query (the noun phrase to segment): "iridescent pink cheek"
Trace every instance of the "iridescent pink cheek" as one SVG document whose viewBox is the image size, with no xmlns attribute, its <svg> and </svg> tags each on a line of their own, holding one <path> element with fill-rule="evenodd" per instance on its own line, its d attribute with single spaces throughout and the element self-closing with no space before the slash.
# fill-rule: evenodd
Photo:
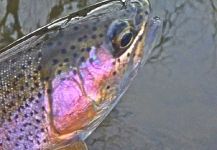
<svg viewBox="0 0 217 150">
<path fill-rule="evenodd" d="M 81 86 L 81 81 L 78 80 L 78 77 L 74 76 L 72 73 L 68 73 L 70 74 L 65 75 L 63 80 L 60 78 L 55 78 L 52 83 L 53 87 L 53 91 L 51 96 L 52 100 L 52 108 L 53 112 L 52 116 L 53 122 L 55 127 L 58 132 L 63 134 L 66 133 L 76 130 L 81 129 L 85 125 L 92 119 L 95 114 L 95 112 L 92 105 L 91 100 L 87 98 L 82 90 Z"/>
<path fill-rule="evenodd" d="M 93 62 L 88 61 L 84 63 L 79 67 L 79 71 L 75 74 L 72 70 L 67 73 L 63 73 L 59 76 L 55 77 L 52 82 L 52 90 L 51 97 L 52 105 L 51 103 L 53 125 L 54 125 L 56 129 L 59 133 L 64 134 L 78 130 L 80 130 L 84 127 L 88 125 L 94 117 L 96 117 L 97 112 L 95 110 L 93 101 L 97 101 L 101 96 L 100 90 L 102 81 L 108 79 L 111 75 L 111 73 L 114 68 L 112 65 L 113 60 L 109 53 L 106 53 L 106 50 L 102 48 L 96 49 L 97 48 L 92 48 L 90 56 L 95 54 L 95 58 Z"/>
<path fill-rule="evenodd" d="M 83 85 L 86 92 L 89 97 L 93 100 L 97 101 L 102 95 L 100 95 L 101 86 L 102 86 L 101 82 L 107 80 L 112 77 L 112 73 L 115 69 L 115 65 L 114 67 L 113 63 L 115 60 L 116 59 L 112 58 L 111 54 L 109 54 L 107 50 L 103 48 L 97 48 L 99 49 L 92 48 L 92 49 L 90 52 L 90 57 L 92 57 L 96 59 L 92 62 L 88 61 L 85 63 L 83 65 L 80 69 L 82 75 L 83 81 Z"/>
<path fill-rule="evenodd" d="M 81 107 L 85 107 L 85 102 L 84 104 L 82 103 L 81 102 L 80 98 L 82 95 L 81 89 L 79 89 L 78 85 L 72 80 L 67 79 L 63 81 L 59 81 L 60 84 L 56 87 L 55 86 L 54 91 L 52 95 L 53 103 L 53 115 L 58 117 L 62 117 L 69 114 L 73 112 L 77 112 L 77 109 Z M 56 83 L 58 79 L 57 79 L 52 82 Z M 81 106 L 78 106 L 79 105 Z"/>
</svg>

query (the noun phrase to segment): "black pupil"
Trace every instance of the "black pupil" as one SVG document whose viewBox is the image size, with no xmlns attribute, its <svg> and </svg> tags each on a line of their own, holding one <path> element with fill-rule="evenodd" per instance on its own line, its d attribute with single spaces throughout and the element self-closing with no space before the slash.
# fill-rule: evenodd
<svg viewBox="0 0 217 150">
<path fill-rule="evenodd" d="M 122 37 L 121 42 L 121 47 L 125 47 L 130 43 L 133 36 L 132 33 L 127 33 Z"/>
</svg>

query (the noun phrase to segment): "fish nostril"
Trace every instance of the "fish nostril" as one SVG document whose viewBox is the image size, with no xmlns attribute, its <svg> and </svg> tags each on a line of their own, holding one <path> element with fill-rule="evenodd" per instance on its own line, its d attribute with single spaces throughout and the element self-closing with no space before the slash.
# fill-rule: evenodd
<svg viewBox="0 0 217 150">
<path fill-rule="evenodd" d="M 148 15 L 151 9 L 151 4 L 149 0 L 135 0 L 134 2 L 133 0 L 134 6 L 135 6 L 137 10 L 146 10 L 145 15 L 147 11 L 148 13 Z"/>
<path fill-rule="evenodd" d="M 141 24 L 142 20 L 143 22 L 144 16 L 142 14 L 138 14 L 135 18 L 135 26 Z"/>
</svg>

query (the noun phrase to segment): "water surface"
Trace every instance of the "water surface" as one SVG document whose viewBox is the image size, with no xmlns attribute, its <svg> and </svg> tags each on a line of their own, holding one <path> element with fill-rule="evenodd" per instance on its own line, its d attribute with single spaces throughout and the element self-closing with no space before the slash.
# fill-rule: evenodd
<svg viewBox="0 0 217 150">
<path fill-rule="evenodd" d="M 152 57 L 139 73 L 137 77 L 130 88 L 117 106 L 94 133 L 86 140 L 90 150 L 119 150 L 119 149 L 132 150 L 213 150 L 217 149 L 217 47 L 217 1 L 213 0 L 169 0 L 165 1 L 159 0 L 151 0 L 154 15 L 158 15 L 164 20 L 163 25 L 163 33 Z M 51 21 L 88 5 L 96 3 L 97 0 L 86 1 L 86 0 L 20 0 L 0 0 L 0 47 L 7 45 L 18 38 L 46 24 Z"/>
</svg>

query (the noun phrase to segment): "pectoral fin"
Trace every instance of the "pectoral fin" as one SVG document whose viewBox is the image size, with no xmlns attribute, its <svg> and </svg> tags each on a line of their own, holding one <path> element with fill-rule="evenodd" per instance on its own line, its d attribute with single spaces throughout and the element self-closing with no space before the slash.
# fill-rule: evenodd
<svg viewBox="0 0 217 150">
<path fill-rule="evenodd" d="M 75 141 L 77 142 L 67 145 L 67 146 L 60 149 L 58 150 L 88 150 L 86 143 L 83 141 Z"/>
</svg>

